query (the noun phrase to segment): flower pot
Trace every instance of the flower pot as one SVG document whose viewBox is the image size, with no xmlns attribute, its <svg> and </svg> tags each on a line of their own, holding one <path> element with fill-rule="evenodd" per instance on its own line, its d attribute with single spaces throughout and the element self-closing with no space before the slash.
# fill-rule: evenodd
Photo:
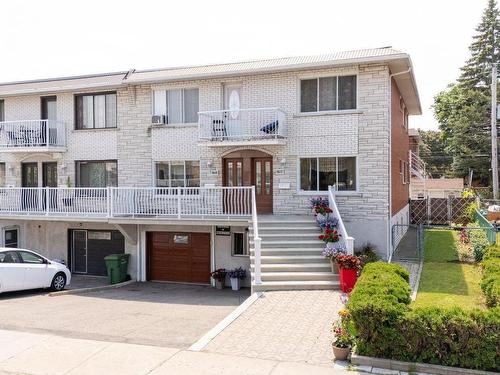
<svg viewBox="0 0 500 375">
<path fill-rule="evenodd" d="M 348 293 L 352 291 L 356 282 L 357 278 L 357 270 L 355 269 L 346 269 L 339 267 L 340 283 L 341 289 L 344 293 Z"/>
<path fill-rule="evenodd" d="M 230 278 L 231 286 L 232 290 L 235 291 L 240 290 L 240 279 L 238 278 Z"/>
<path fill-rule="evenodd" d="M 334 353 L 334 358 L 337 360 L 346 360 L 348 356 L 350 353 L 351 348 L 350 347 L 344 348 L 340 348 L 333 345 L 332 344 L 333 355 Z"/>
<path fill-rule="evenodd" d="M 330 259 L 330 261 L 331 269 L 332 273 L 337 274 L 339 274 L 339 270 L 338 265 L 335 260 L 336 259 Z"/>
<path fill-rule="evenodd" d="M 215 280 L 215 283 L 216 289 L 223 289 L 224 287 L 224 281 L 222 280 Z"/>
</svg>

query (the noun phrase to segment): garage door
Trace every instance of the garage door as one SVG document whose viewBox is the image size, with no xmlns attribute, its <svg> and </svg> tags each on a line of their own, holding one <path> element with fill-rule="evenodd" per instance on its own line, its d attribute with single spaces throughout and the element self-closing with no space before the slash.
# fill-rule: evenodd
<svg viewBox="0 0 500 375">
<path fill-rule="evenodd" d="M 148 232 L 148 279 L 155 281 L 165 281 L 208 284 L 210 281 L 210 234 L 206 233 L 153 232 Z"/>
<path fill-rule="evenodd" d="M 99 276 L 106 276 L 107 272 L 104 260 L 104 257 L 111 254 L 120 254 L 124 253 L 124 237 L 119 231 L 97 230 L 73 230 L 72 235 L 70 259 L 71 269 L 73 273 L 85 274 Z"/>
</svg>

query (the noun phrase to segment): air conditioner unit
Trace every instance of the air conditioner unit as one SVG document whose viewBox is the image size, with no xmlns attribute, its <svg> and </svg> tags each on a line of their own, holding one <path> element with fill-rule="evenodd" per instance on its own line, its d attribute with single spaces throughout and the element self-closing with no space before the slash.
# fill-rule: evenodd
<svg viewBox="0 0 500 375">
<path fill-rule="evenodd" d="M 152 124 L 165 124 L 165 120 L 166 116 L 164 115 L 155 115 L 153 116 L 152 117 Z"/>
</svg>

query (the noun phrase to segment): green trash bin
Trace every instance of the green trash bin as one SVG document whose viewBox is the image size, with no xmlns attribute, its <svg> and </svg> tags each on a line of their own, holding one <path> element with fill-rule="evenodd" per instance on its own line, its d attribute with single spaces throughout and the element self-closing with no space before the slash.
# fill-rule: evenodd
<svg viewBox="0 0 500 375">
<path fill-rule="evenodd" d="M 126 281 L 127 277 L 128 263 L 130 254 L 112 254 L 105 257 L 104 259 L 106 266 L 109 280 L 110 284 L 114 284 L 119 283 Z"/>
</svg>

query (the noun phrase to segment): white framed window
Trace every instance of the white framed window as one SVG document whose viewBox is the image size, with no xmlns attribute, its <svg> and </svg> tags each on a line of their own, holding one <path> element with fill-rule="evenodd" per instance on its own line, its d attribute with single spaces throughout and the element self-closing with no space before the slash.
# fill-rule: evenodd
<svg viewBox="0 0 500 375">
<path fill-rule="evenodd" d="M 246 231 L 242 229 L 243 230 L 233 230 L 231 233 L 231 252 L 232 256 L 249 256 L 248 247 L 248 236 Z"/>
<path fill-rule="evenodd" d="M 200 187 L 200 174 L 199 161 L 168 161 L 166 162 L 157 162 L 155 166 L 155 183 L 156 187 Z"/>
<path fill-rule="evenodd" d="M 340 76 L 323 77 L 308 79 L 302 79 L 300 82 L 300 112 L 303 113 L 345 110 L 352 110 L 357 109 L 357 75 L 346 75 Z"/>
<path fill-rule="evenodd" d="M 336 186 L 339 191 L 357 191 L 357 162 L 356 157 L 314 157 L 312 158 L 300 158 L 299 163 L 299 182 L 298 180 L 299 191 L 324 192 L 328 190 L 328 186 Z"/>
<path fill-rule="evenodd" d="M 117 97 L 116 92 L 111 92 L 107 93 L 85 94 L 75 96 L 75 115 L 76 129 L 90 129 L 113 128 L 117 128 Z"/>
<path fill-rule="evenodd" d="M 198 123 L 199 99 L 199 88 L 191 88 L 189 89 L 161 90 L 153 90 L 153 115 L 158 116 L 164 115 L 167 124 Z"/>
<path fill-rule="evenodd" d="M 6 165 L 4 162 L 0 162 L 0 187 L 5 187 L 6 185 Z"/>
</svg>

